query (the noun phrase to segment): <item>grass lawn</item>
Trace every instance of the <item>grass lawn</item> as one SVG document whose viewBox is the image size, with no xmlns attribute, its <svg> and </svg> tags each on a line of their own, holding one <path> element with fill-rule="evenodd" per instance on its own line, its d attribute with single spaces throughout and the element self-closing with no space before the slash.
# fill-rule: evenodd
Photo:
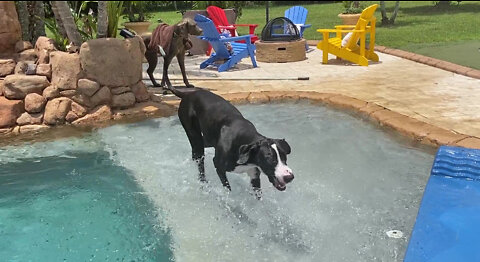
<svg viewBox="0 0 480 262">
<path fill-rule="evenodd" d="M 463 1 L 458 5 L 451 6 L 446 9 L 439 9 L 433 6 L 432 1 L 401 1 L 399 11 L 394 25 L 388 26 L 382 26 L 380 22 L 381 18 L 380 9 L 376 11 L 377 23 L 377 44 L 414 52 L 475 68 L 480 69 L 480 1 Z M 307 21 L 312 27 L 305 30 L 305 39 L 321 40 L 321 35 L 315 31 L 319 28 L 332 28 L 336 25 L 341 24 L 341 20 L 337 16 L 343 9 L 342 3 L 327 3 L 321 4 L 302 5 L 309 10 Z M 265 23 L 265 8 L 261 6 L 244 8 L 242 16 L 237 22 L 244 23 L 259 24 L 256 30 L 256 34 L 260 35 Z M 182 16 L 174 11 L 153 13 L 151 31 L 155 28 L 159 18 L 170 25 L 180 21 Z M 270 8 L 270 19 L 284 15 L 284 11 L 291 6 L 275 6 Z M 394 1 L 386 1 L 388 16 L 393 11 Z M 247 33 L 247 29 L 241 27 L 238 31 L 242 34 Z M 366 4 L 379 3 L 369 0 Z"/>
</svg>

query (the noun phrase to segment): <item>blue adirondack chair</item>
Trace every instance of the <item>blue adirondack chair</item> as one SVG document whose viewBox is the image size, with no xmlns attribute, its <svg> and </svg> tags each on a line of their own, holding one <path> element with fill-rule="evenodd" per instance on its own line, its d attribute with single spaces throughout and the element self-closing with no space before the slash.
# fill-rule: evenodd
<svg viewBox="0 0 480 262">
<path fill-rule="evenodd" d="M 308 10 L 301 6 L 295 6 L 290 8 L 285 11 L 285 17 L 289 18 L 294 24 L 299 25 L 300 25 L 299 31 L 300 35 L 300 37 L 303 37 L 303 33 L 305 29 L 311 27 L 311 24 L 306 24 L 305 25 L 308 12 Z M 308 51 L 308 45 L 306 42 L 306 48 Z"/>
<path fill-rule="evenodd" d="M 212 20 L 202 15 L 197 14 L 194 19 L 197 24 L 203 31 L 203 35 L 197 37 L 209 42 L 213 48 L 215 52 L 211 54 L 210 58 L 201 63 L 200 68 L 203 69 L 210 65 L 213 66 L 218 67 L 218 72 L 226 71 L 234 66 L 244 58 L 250 56 L 254 68 L 257 66 L 254 54 L 255 49 L 255 45 L 251 43 L 250 35 L 246 35 L 242 36 L 221 38 L 219 33 Z M 233 54 L 230 53 L 225 45 L 226 42 L 230 43 L 233 49 Z M 226 60 L 223 64 L 218 64 L 214 62 Z M 234 41 L 245 40 L 245 43 L 238 43 Z"/>
</svg>

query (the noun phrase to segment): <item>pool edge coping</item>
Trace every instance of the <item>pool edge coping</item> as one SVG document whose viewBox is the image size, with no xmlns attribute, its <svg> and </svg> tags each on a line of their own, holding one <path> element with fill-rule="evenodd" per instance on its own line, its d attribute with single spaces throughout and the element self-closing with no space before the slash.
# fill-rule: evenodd
<svg viewBox="0 0 480 262">
<path fill-rule="evenodd" d="M 375 103 L 366 101 L 336 93 L 324 93 L 313 91 L 260 91 L 256 92 L 241 92 L 218 94 L 235 105 L 246 104 L 261 104 L 275 102 L 296 102 L 300 100 L 309 100 L 314 103 L 317 103 L 338 109 L 346 110 L 365 118 L 374 123 L 392 130 L 399 134 L 423 145 L 438 147 L 444 145 L 456 146 L 476 149 L 480 149 L 480 138 L 445 129 L 401 114 L 379 105 Z M 178 108 L 180 100 L 173 100 L 165 102 Z"/>
<path fill-rule="evenodd" d="M 324 93 L 313 91 L 266 91 L 250 92 L 246 92 L 224 93 L 219 95 L 233 104 L 261 104 L 275 102 L 296 102 L 300 100 L 310 100 L 313 104 L 317 103 L 339 109 L 345 110 L 365 118 L 372 122 L 384 127 L 388 128 L 420 144 L 435 147 L 443 145 L 457 146 L 476 149 L 480 149 L 480 138 L 445 129 L 393 111 L 377 104 L 373 102 L 369 102 L 337 93 Z M 124 122 L 135 122 L 151 118 L 165 117 L 171 115 L 171 110 L 165 110 L 166 106 L 177 109 L 180 103 L 180 99 L 160 101 L 145 103 L 146 106 L 141 106 L 126 110 L 119 110 L 113 115 L 112 119 L 107 120 L 90 127 L 66 125 L 65 128 L 74 128 L 90 130 L 100 127 L 104 127 Z M 0 132 L 0 138 L 16 137 L 17 138 L 28 135 L 33 138 L 38 135 L 45 135 L 52 127 L 43 128 L 39 130 L 23 133 L 18 131 L 18 125 L 16 130 L 13 128 L 7 133 Z M 144 109 L 149 107 L 149 111 Z"/>
</svg>

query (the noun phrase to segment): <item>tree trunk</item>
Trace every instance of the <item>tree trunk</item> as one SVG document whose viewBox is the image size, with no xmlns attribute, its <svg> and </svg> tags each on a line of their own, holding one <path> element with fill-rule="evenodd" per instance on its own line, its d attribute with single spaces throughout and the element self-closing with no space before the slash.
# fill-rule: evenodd
<svg viewBox="0 0 480 262">
<path fill-rule="evenodd" d="M 50 1 L 52 11 L 54 15 L 56 22 L 57 27 L 59 32 L 63 38 L 67 38 L 67 35 L 64 27 L 63 22 L 59 14 L 58 8 L 57 7 L 55 3 L 55 1 Z"/>
<path fill-rule="evenodd" d="M 173 1 L 175 11 L 176 10 L 177 11 L 178 10 L 177 5 L 177 1 Z"/>
<path fill-rule="evenodd" d="M 27 1 L 17 1 L 16 3 L 16 7 L 18 15 L 18 18 L 21 26 L 22 32 L 22 39 L 25 41 L 30 41 L 30 34 L 29 30 L 30 20 L 30 14 L 28 10 Z"/>
<path fill-rule="evenodd" d="M 380 1 L 381 12 L 382 16 L 382 23 L 383 25 L 390 24 L 394 24 L 395 20 L 399 10 L 399 2 L 401 1 L 396 1 L 395 7 L 391 17 L 390 19 L 388 18 L 385 6 L 385 1 Z"/>
<path fill-rule="evenodd" d="M 401 1 L 396 1 L 396 2 L 395 6 L 394 11 L 390 20 L 391 25 L 392 24 L 394 23 L 399 10 L 399 2 Z"/>
<path fill-rule="evenodd" d="M 51 1 L 52 7 L 54 6 L 57 8 L 55 8 L 63 24 L 63 26 L 69 40 L 76 46 L 80 47 L 82 43 L 82 39 L 75 22 L 69 7 L 67 1 Z"/>
<path fill-rule="evenodd" d="M 382 18 L 382 24 L 388 24 L 388 17 L 386 11 L 385 5 L 385 1 L 380 1 L 381 12 Z"/>
<path fill-rule="evenodd" d="M 45 18 L 45 14 L 43 1 L 33 1 L 33 6 L 34 4 L 33 11 L 34 21 L 35 23 L 32 38 L 31 40 L 33 44 L 35 43 L 37 39 L 41 36 L 46 36 L 44 20 Z"/>
<path fill-rule="evenodd" d="M 97 29 L 97 38 L 103 38 L 107 37 L 108 31 L 108 22 L 107 5 L 107 1 L 98 1 L 98 19 L 97 24 L 98 22 Z"/>
</svg>

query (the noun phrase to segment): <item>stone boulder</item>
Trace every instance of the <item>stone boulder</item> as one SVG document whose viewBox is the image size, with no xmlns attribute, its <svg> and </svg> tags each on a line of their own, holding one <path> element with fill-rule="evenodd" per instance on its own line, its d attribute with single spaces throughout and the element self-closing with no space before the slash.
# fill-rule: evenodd
<svg viewBox="0 0 480 262">
<path fill-rule="evenodd" d="M 142 60 L 144 56 L 145 46 L 139 37 L 124 40 L 112 38 L 94 39 L 87 42 L 83 43 L 80 49 L 80 57 L 81 65 L 88 79 L 94 80 L 102 86 L 130 86 L 142 80 Z"/>
<path fill-rule="evenodd" d="M 19 131 L 21 133 L 37 133 L 45 131 L 49 129 L 49 127 L 45 125 L 23 125 L 25 126 L 20 126 Z"/>
<path fill-rule="evenodd" d="M 49 62 L 49 56 L 51 52 L 56 51 L 57 51 L 54 40 L 51 39 L 43 36 L 40 36 L 37 40 L 35 44 L 35 50 L 37 54 L 38 58 L 37 64 L 48 64 Z"/>
<path fill-rule="evenodd" d="M 111 119 L 112 119 L 112 112 L 109 106 L 104 105 L 96 108 L 91 112 L 93 113 L 88 114 L 83 117 L 76 120 L 71 123 L 75 125 L 89 126 L 93 126 L 99 123 L 107 121 Z"/>
<path fill-rule="evenodd" d="M 11 100 L 7 99 L 4 97 L 0 96 L 0 128 L 3 128 L 13 126 L 16 124 L 16 120 L 24 111 L 24 104 L 22 100 Z"/>
<path fill-rule="evenodd" d="M 44 123 L 50 125 L 64 124 L 66 116 L 70 110 L 72 101 L 71 99 L 63 97 L 59 97 L 61 98 L 56 98 L 47 102 L 45 109 L 44 116 Z"/>
<path fill-rule="evenodd" d="M 47 99 L 41 95 L 34 93 L 30 93 L 32 94 L 28 94 L 25 98 L 25 110 L 29 113 L 37 113 L 42 112 L 44 108 L 47 101 Z"/>
<path fill-rule="evenodd" d="M 15 44 L 15 52 L 18 53 L 19 53 L 25 50 L 29 49 L 33 49 L 33 45 L 28 41 L 21 41 L 23 40 L 19 41 Z"/>
<path fill-rule="evenodd" d="M 117 95 L 122 94 L 127 92 L 131 92 L 131 91 L 130 87 L 115 87 L 117 88 L 113 88 L 112 87 L 111 92 L 113 95 Z"/>
<path fill-rule="evenodd" d="M 3 96 L 4 84 L 4 80 L 2 79 L 0 79 L 0 96 Z"/>
<path fill-rule="evenodd" d="M 50 85 L 52 86 L 49 86 L 43 90 L 43 95 L 46 99 L 50 100 L 56 98 L 60 96 L 60 91 L 57 87 Z"/>
<path fill-rule="evenodd" d="M 14 1 L 0 1 L 0 53 L 9 53 L 14 52 L 16 42 L 21 40 L 21 29 Z"/>
<path fill-rule="evenodd" d="M 75 102 L 72 102 L 71 107 L 71 112 L 72 112 L 76 115 L 80 117 L 82 117 L 86 115 L 87 113 L 87 109 L 81 105 Z"/>
<path fill-rule="evenodd" d="M 104 86 L 98 91 L 90 98 L 91 104 L 93 107 L 104 104 L 110 104 L 112 97 L 110 89 L 108 87 Z"/>
<path fill-rule="evenodd" d="M 0 77 L 3 77 L 14 73 L 14 72 L 16 65 L 15 61 L 12 59 L 0 59 Z"/>
<path fill-rule="evenodd" d="M 91 103 L 91 99 L 87 96 L 83 94 L 77 94 L 70 98 L 74 101 L 79 104 L 88 108 L 90 108 L 94 107 L 92 101 Z"/>
<path fill-rule="evenodd" d="M 38 64 L 36 70 L 36 74 L 41 76 L 45 76 L 49 79 L 51 79 L 52 72 L 50 64 Z"/>
<path fill-rule="evenodd" d="M 137 102 L 144 102 L 150 99 L 150 95 L 143 81 L 139 81 L 139 82 L 131 86 L 131 89 L 135 96 Z"/>
<path fill-rule="evenodd" d="M 27 70 L 28 66 L 28 63 L 24 61 L 21 61 L 17 63 L 14 70 L 14 74 L 25 74 Z"/>
<path fill-rule="evenodd" d="M 35 50 L 33 49 L 27 49 L 15 55 L 16 59 L 17 62 L 22 61 L 27 61 L 33 63 L 37 60 L 37 54 Z"/>
<path fill-rule="evenodd" d="M 56 86 L 61 90 L 72 90 L 77 88 L 77 83 L 82 73 L 80 65 L 80 59 L 78 54 L 71 54 L 59 51 L 55 51 L 50 54 L 50 61 L 52 72 L 52 76 L 51 80 L 52 85 Z"/>
<path fill-rule="evenodd" d="M 28 65 L 27 63 L 27 69 L 25 73 L 27 75 L 35 75 L 36 73 L 37 65 L 33 63 L 29 63 Z"/>
<path fill-rule="evenodd" d="M 98 90 L 99 90 L 100 86 L 97 82 L 87 79 L 81 79 L 79 80 L 78 81 L 78 86 L 77 88 L 79 92 L 88 96 L 89 97 L 93 96 Z"/>
<path fill-rule="evenodd" d="M 25 125 L 38 124 L 42 124 L 43 118 L 43 114 L 41 113 L 31 114 L 27 112 L 24 112 L 16 121 L 17 124 L 21 126 Z"/>
<path fill-rule="evenodd" d="M 60 91 L 60 96 L 68 97 L 70 98 L 76 95 L 77 94 L 76 90 L 63 90 L 65 91 Z"/>
<path fill-rule="evenodd" d="M 66 121 L 67 121 L 70 123 L 76 120 L 81 117 L 85 116 L 87 112 L 86 108 L 75 102 L 72 102 L 71 109 L 71 111 L 69 111 L 66 117 Z"/>
<path fill-rule="evenodd" d="M 4 94 L 6 98 L 13 99 L 24 99 L 27 94 L 33 93 L 42 94 L 43 90 L 50 84 L 45 76 L 40 76 L 14 75 L 10 75 L 5 78 L 4 85 Z"/>
<path fill-rule="evenodd" d="M 112 108 L 118 108 L 122 109 L 124 108 L 128 108 L 134 105 L 136 100 L 134 94 L 131 92 L 126 92 L 128 93 L 124 93 L 117 95 L 113 95 L 112 98 Z"/>
</svg>

